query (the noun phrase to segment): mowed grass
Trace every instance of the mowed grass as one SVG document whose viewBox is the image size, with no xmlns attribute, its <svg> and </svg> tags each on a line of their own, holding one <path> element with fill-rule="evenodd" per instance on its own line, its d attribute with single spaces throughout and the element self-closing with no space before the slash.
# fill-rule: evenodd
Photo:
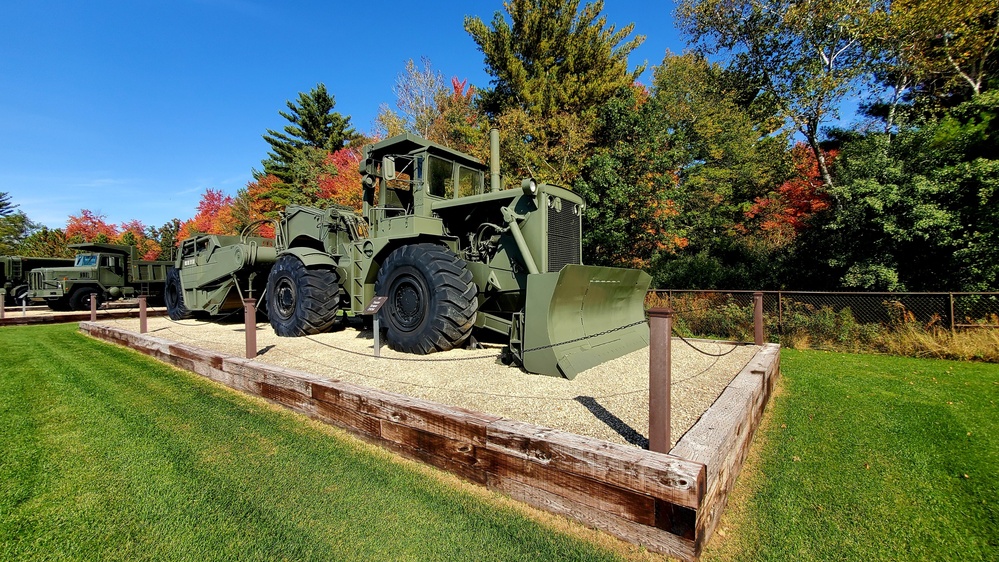
<svg viewBox="0 0 999 562">
<path fill-rule="evenodd" d="M 782 388 L 774 398 L 723 521 L 705 560 L 856 560 L 871 561 L 922 560 L 999 561 L 999 365 L 938 360 L 783 349 L 782 354 Z"/>
<path fill-rule="evenodd" d="M 481 499 L 304 419 L 123 349 L 83 337 L 73 325 L 0 328 L 0 560 L 613 560 L 614 553 L 539 524 L 515 509 Z"/>
</svg>

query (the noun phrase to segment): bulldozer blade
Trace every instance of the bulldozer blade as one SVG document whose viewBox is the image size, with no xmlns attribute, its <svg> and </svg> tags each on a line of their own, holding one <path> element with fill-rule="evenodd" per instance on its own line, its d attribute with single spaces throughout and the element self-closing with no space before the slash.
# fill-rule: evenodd
<svg viewBox="0 0 999 562">
<path fill-rule="evenodd" d="M 578 265 L 567 265 L 558 273 L 533 274 L 528 276 L 526 303 L 523 315 L 517 321 L 511 335 L 511 350 L 528 372 L 574 379 L 579 373 L 607 361 L 627 354 L 649 345 L 649 329 L 644 313 L 644 301 L 652 278 L 642 270 Z"/>
</svg>

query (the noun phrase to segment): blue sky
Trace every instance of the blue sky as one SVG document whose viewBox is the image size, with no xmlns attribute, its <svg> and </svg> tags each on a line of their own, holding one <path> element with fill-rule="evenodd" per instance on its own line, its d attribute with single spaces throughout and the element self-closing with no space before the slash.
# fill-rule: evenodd
<svg viewBox="0 0 999 562">
<path fill-rule="evenodd" d="M 211 187 L 233 195 L 250 180 L 269 149 L 262 136 L 268 128 L 281 129 L 287 122 L 277 114 L 289 101 L 323 81 L 337 100 L 337 108 L 361 132 L 371 131 L 380 104 L 394 104 L 393 86 L 407 59 L 427 56 L 446 77 L 456 76 L 478 86 L 489 86 L 482 55 L 462 26 L 466 14 L 488 21 L 502 8 L 502 0 L 411 2 L 376 0 L 351 2 L 235 0 L 112 0 L 64 1 L 32 0 L 5 3 L 0 33 L 0 187 L 33 220 L 54 229 L 64 227 L 68 216 L 89 208 L 116 224 L 136 218 L 150 227 L 193 216 L 202 192 Z M 629 57 L 632 65 L 660 63 L 667 48 L 679 53 L 684 47 L 672 20 L 673 1 L 606 0 L 604 15 L 619 28 L 632 22 L 647 41 Z"/>
</svg>

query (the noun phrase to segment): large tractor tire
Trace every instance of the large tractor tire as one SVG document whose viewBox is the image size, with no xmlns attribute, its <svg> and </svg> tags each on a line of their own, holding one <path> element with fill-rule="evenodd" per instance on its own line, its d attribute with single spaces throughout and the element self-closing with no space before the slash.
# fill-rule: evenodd
<svg viewBox="0 0 999 562">
<path fill-rule="evenodd" d="M 184 302 L 182 285 L 179 272 L 176 268 L 172 267 L 168 269 L 165 282 L 163 296 L 169 317 L 175 321 L 186 319 L 191 317 L 191 312 L 186 306 Z"/>
<path fill-rule="evenodd" d="M 389 255 L 379 270 L 376 282 L 376 294 L 389 297 L 378 313 L 380 322 L 387 330 L 387 341 L 392 348 L 404 352 L 422 354 L 449 350 L 459 346 L 468 338 L 474 325 L 477 311 L 477 289 L 464 262 L 446 247 L 428 243 L 399 247 Z"/>
<path fill-rule="evenodd" d="M 101 290 L 90 287 L 81 287 L 74 290 L 69 297 L 69 306 L 71 310 L 78 311 L 90 311 L 91 295 L 95 293 L 96 307 L 100 308 L 103 302 L 103 296 Z"/>
<path fill-rule="evenodd" d="M 269 274 L 266 299 L 267 313 L 271 325 L 277 335 L 284 337 L 297 337 L 315 334 L 327 331 L 337 322 L 340 299 L 340 291 L 338 275 L 334 268 L 326 267 L 307 268 L 296 256 L 286 255 L 278 258 Z"/>
</svg>

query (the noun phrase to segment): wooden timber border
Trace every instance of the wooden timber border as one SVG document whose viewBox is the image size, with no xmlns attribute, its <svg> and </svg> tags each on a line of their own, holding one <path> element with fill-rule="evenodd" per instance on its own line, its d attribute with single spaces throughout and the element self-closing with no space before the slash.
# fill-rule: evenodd
<svg viewBox="0 0 999 562">
<path fill-rule="evenodd" d="M 564 515 L 623 539 L 684 560 L 696 560 L 718 521 L 779 372 L 779 346 L 768 344 L 757 354 L 667 455 L 379 390 L 206 350 L 152 336 L 89 322 L 81 322 L 80 329 L 93 337 L 126 346 L 157 359 L 352 432 L 359 437 L 547 511 Z"/>
<path fill-rule="evenodd" d="M 64 312 L 27 316 L 22 316 L 20 307 L 13 311 L 8 307 L 4 319 L 0 319 L 0 326 L 67 323 L 89 321 L 91 315 L 90 311 L 62 313 Z M 137 304 L 135 308 L 106 310 L 98 310 L 98 319 L 105 318 L 138 318 L 140 314 Z M 165 308 L 150 308 L 147 312 L 148 317 L 168 315 Z"/>
</svg>

